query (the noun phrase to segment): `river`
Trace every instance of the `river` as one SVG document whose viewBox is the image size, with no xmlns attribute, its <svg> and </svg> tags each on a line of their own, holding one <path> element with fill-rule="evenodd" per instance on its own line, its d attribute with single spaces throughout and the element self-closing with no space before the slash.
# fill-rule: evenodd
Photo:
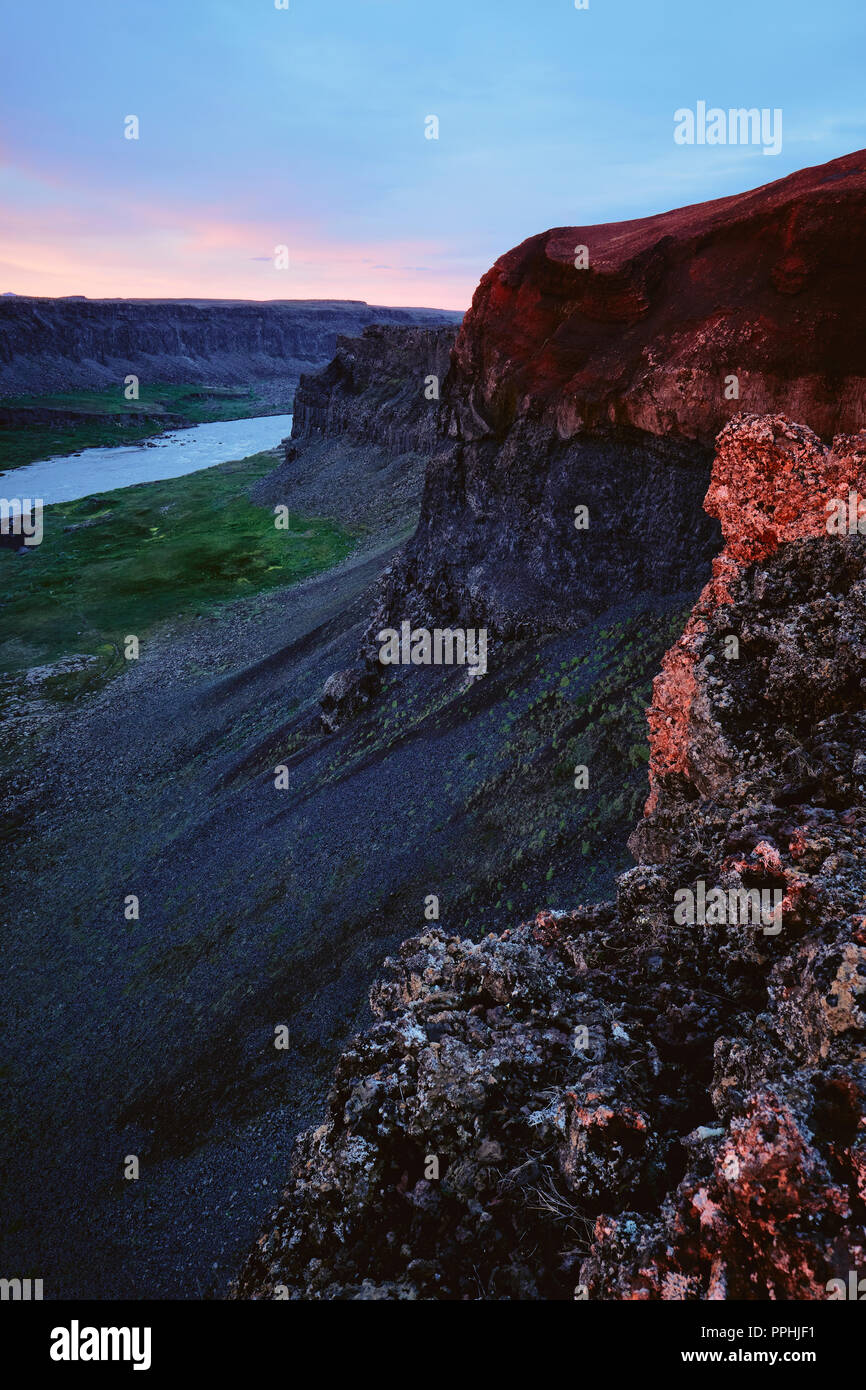
<svg viewBox="0 0 866 1390">
<path fill-rule="evenodd" d="M 99 492 L 105 492 L 143 482 L 157 481 L 184 475 L 275 447 L 291 430 L 292 416 L 283 414 L 204 424 L 164 433 L 142 444 L 87 449 L 77 454 L 34 462 L 0 476 L 0 493 L 7 497 L 40 499 L 44 505 L 75 500 Z"/>
</svg>

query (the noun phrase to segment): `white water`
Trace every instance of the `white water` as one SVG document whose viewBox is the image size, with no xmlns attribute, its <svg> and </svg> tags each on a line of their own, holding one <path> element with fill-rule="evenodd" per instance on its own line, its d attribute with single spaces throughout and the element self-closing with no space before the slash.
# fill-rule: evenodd
<svg viewBox="0 0 866 1390">
<path fill-rule="evenodd" d="M 227 461 L 240 459 L 275 446 L 290 433 L 292 415 L 276 415 L 205 424 L 165 433 L 144 444 L 88 449 L 76 455 L 39 461 L 0 475 L 0 494 L 6 497 L 41 499 L 44 505 L 67 501 L 140 483 L 178 477 Z"/>
</svg>

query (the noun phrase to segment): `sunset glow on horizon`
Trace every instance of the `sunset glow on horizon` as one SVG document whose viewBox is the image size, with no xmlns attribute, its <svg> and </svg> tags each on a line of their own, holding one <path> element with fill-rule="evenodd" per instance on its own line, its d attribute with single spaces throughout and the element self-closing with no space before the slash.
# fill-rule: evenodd
<svg viewBox="0 0 866 1390">
<path fill-rule="evenodd" d="M 300 236 L 287 240 L 284 230 L 272 226 L 201 220 L 193 210 L 187 210 L 177 225 L 165 224 L 108 233 L 83 227 L 65 237 L 25 228 L 7 230 L 0 251 L 0 291 L 35 296 L 83 295 L 88 298 L 179 298 L 259 300 L 314 299 L 354 299 L 379 304 L 466 309 L 475 286 L 471 271 L 465 274 L 422 265 L 423 260 L 436 257 L 436 249 L 424 244 L 328 245 Z M 288 269 L 276 269 L 274 251 L 280 245 L 288 246 Z"/>
</svg>

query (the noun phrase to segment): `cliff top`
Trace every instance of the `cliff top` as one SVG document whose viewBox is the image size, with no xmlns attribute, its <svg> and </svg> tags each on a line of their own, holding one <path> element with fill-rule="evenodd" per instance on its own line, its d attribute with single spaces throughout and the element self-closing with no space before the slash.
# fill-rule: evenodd
<svg viewBox="0 0 866 1390">
<path fill-rule="evenodd" d="M 599 424 L 626 424 L 658 434 L 673 432 L 709 442 L 738 408 L 768 414 L 781 409 L 809 423 L 823 438 L 866 424 L 866 348 L 853 307 L 866 301 L 866 271 L 859 248 L 866 219 L 866 152 L 861 151 L 747 192 L 627 222 L 552 229 L 529 239 L 500 258 L 482 279 L 458 336 L 453 387 L 454 431 L 467 439 L 506 432 L 519 415 L 549 413 L 562 439 Z"/>
</svg>

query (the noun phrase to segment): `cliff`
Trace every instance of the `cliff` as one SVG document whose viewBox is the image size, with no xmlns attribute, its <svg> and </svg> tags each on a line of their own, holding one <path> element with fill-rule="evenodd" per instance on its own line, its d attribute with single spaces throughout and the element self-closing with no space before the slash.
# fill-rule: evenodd
<svg viewBox="0 0 866 1390">
<path fill-rule="evenodd" d="M 294 383 L 303 371 L 326 363 L 334 352 L 338 335 L 361 333 L 369 324 L 382 323 L 436 327 L 460 322 L 460 314 L 447 311 L 372 306 L 360 301 L 194 301 L 51 299 L 14 296 L 0 299 L 0 394 L 7 395 L 96 387 L 118 382 L 131 372 L 149 381 L 230 384 L 276 379 Z"/>
<path fill-rule="evenodd" d="M 698 602 L 684 708 L 670 726 L 665 747 L 677 764 L 650 819 L 645 861 L 620 877 L 613 903 L 540 914 L 536 920 L 474 942 L 433 929 L 404 944 L 370 997 L 376 1022 L 341 1056 L 323 1123 L 298 1140 L 286 1190 L 242 1272 L 233 1297 L 341 1299 L 822 1299 L 866 1259 L 866 702 L 862 674 L 866 645 L 866 538 L 830 533 L 790 515 L 767 541 L 767 498 L 787 493 L 796 512 L 796 480 L 815 483 L 819 499 L 856 473 L 866 450 L 866 431 L 825 451 L 807 429 L 782 418 L 742 417 L 722 433 L 708 500 L 730 530 L 723 603 Z M 720 888 L 724 910 L 682 916 L 683 895 L 698 900 Z M 782 907 L 751 918 L 741 903 L 753 892 Z M 731 500 L 729 471 L 736 456 L 738 494 Z"/>
<path fill-rule="evenodd" d="M 354 443 L 377 443 L 399 454 L 413 450 L 431 452 L 437 436 L 439 387 L 447 373 L 457 331 L 457 326 L 436 328 L 368 327 L 361 338 L 338 336 L 334 360 L 321 372 L 302 375 L 295 397 L 291 443 L 300 445 L 324 437 L 341 438 Z"/>
<path fill-rule="evenodd" d="M 503 436 L 526 414 L 545 419 L 562 439 L 600 425 L 628 425 L 656 434 L 677 434 L 709 442 L 738 409 L 764 413 L 781 410 L 810 423 L 821 437 L 866 424 L 866 350 L 852 306 L 864 302 L 866 275 L 857 237 L 866 216 L 866 152 L 861 151 L 745 193 L 629 222 L 555 229 L 531 238 L 502 257 L 481 280 L 459 336 L 450 395 L 450 432 L 464 440 Z M 723 394 L 727 374 L 739 377 L 739 406 Z M 588 268 L 575 269 L 575 247 L 587 247 Z"/>
<path fill-rule="evenodd" d="M 378 624 L 408 616 L 427 625 L 439 617 L 488 625 L 506 635 L 573 626 L 619 597 L 701 584 L 719 547 L 719 531 L 700 506 L 709 481 L 713 437 L 737 412 L 783 412 L 828 438 L 866 425 L 866 350 L 855 311 L 866 300 L 866 277 L 857 230 L 866 222 L 866 154 L 860 152 L 744 194 L 626 223 L 556 229 L 532 238 L 502 257 L 483 278 L 459 332 L 442 399 L 438 440 L 428 472 L 418 531 L 384 585 Z M 575 247 L 587 247 L 588 267 L 575 268 Z M 586 529 L 575 530 L 576 506 L 587 507 Z"/>
<path fill-rule="evenodd" d="M 254 489 L 253 499 L 261 504 L 302 506 L 308 514 L 338 515 L 342 523 L 351 526 L 363 546 L 376 545 L 383 535 L 405 540 L 416 527 L 426 464 L 436 439 L 438 401 L 427 396 L 429 378 L 445 379 L 457 326 L 425 328 L 373 325 L 359 338 L 338 337 L 334 360 L 323 370 L 302 375 L 294 398 L 292 436 L 287 443 L 284 462 Z M 366 676 L 356 675 L 365 687 L 373 684 Z"/>
</svg>

